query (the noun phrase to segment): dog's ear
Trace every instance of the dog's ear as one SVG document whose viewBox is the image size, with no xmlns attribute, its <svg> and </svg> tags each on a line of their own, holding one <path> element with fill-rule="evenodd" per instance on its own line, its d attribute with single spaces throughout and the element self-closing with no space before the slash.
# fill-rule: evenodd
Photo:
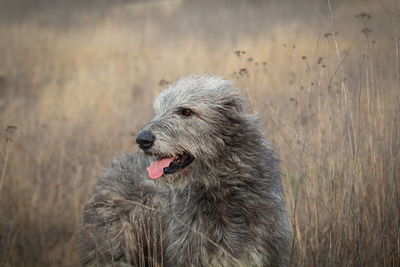
<svg viewBox="0 0 400 267">
<path fill-rule="evenodd" d="M 241 113 L 244 111 L 245 104 L 245 100 L 240 96 L 236 96 L 234 97 L 229 97 L 225 98 L 223 104 L 225 109 L 235 111 Z"/>
</svg>

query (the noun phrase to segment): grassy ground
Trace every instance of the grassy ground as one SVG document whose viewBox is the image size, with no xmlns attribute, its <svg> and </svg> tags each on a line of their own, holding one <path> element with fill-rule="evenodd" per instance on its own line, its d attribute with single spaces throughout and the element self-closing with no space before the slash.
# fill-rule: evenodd
<svg viewBox="0 0 400 267">
<path fill-rule="evenodd" d="M 263 6 L 268 14 L 288 9 L 293 10 L 293 18 L 264 18 L 257 6 L 238 5 L 232 10 L 222 8 L 222 27 L 212 21 L 201 28 L 202 21 L 189 20 L 184 14 L 195 14 L 199 7 L 192 2 L 165 1 L 109 6 L 96 13 L 73 13 L 79 22 L 55 24 L 41 13 L 0 22 L 0 266 L 75 266 L 79 263 L 76 251 L 77 229 L 83 205 L 96 178 L 114 155 L 136 151 L 134 137 L 141 126 L 152 117 L 151 103 L 155 95 L 168 83 L 183 75 L 196 72 L 222 75 L 230 79 L 249 96 L 253 109 L 265 124 L 265 134 L 280 153 L 287 202 L 294 234 L 292 266 L 400 266 L 400 138 L 399 5 L 394 1 L 341 3 L 334 6 L 328 1 L 308 2 L 306 7 L 296 2 L 283 7 L 277 2 L 271 1 L 271 8 Z M 237 14 L 242 15 L 241 26 L 229 26 Z"/>
</svg>

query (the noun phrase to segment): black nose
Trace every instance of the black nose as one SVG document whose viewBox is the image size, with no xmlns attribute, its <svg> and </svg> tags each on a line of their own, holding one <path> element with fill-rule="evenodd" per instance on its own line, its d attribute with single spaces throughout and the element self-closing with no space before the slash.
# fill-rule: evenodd
<svg viewBox="0 0 400 267">
<path fill-rule="evenodd" d="M 150 148 L 153 145 L 155 138 L 152 134 L 151 132 L 147 131 L 144 131 L 140 132 L 136 139 L 136 142 L 142 150 L 146 150 Z"/>
</svg>

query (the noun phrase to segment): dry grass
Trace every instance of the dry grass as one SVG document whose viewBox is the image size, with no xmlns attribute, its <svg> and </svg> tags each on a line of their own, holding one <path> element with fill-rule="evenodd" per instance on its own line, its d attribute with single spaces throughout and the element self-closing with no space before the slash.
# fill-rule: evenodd
<svg viewBox="0 0 400 267">
<path fill-rule="evenodd" d="M 218 74 L 231 78 L 249 97 L 255 110 L 265 122 L 266 134 L 280 152 L 287 201 L 294 233 L 292 262 L 294 266 L 400 266 L 400 142 L 399 11 L 394 3 L 383 1 L 383 10 L 378 3 L 350 8 L 345 5 L 324 13 L 315 12 L 320 24 L 307 27 L 297 24 L 279 25 L 268 30 L 268 35 L 250 35 L 235 41 L 224 39 L 211 41 L 204 37 L 183 36 L 162 40 L 157 39 L 157 20 L 147 21 L 144 31 L 113 21 L 122 11 L 114 9 L 102 21 L 67 31 L 41 25 L 33 19 L 22 23 L 0 24 L 0 125 L 2 129 L 0 139 L 0 266 L 76 266 L 78 262 L 76 250 L 76 235 L 83 205 L 97 176 L 114 155 L 136 151 L 133 135 L 152 116 L 151 102 L 164 83 L 193 72 Z M 374 9 L 371 19 L 360 11 Z"/>
</svg>

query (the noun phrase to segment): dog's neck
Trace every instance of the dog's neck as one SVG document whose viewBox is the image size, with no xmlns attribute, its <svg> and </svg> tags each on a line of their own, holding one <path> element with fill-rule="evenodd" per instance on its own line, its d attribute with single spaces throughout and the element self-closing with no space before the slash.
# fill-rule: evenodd
<svg viewBox="0 0 400 267">
<path fill-rule="evenodd" d="M 224 155 L 214 162 L 205 164 L 197 163 L 194 169 L 190 169 L 184 170 L 178 175 L 171 177 L 167 181 L 174 189 L 177 192 L 184 193 L 195 188 L 195 191 L 206 196 L 209 195 L 223 196 L 222 192 L 226 193 L 235 186 L 244 186 L 251 177 L 239 176 L 235 176 L 233 175 L 242 173 L 242 169 L 245 165 L 248 169 L 248 163 L 244 163 L 251 155 L 244 154 L 243 151 L 233 148 L 228 147 Z M 256 145 L 252 144 L 250 145 L 254 146 L 254 151 L 261 149 L 262 145 L 258 140 Z M 254 168 L 258 163 L 254 161 Z"/>
</svg>

